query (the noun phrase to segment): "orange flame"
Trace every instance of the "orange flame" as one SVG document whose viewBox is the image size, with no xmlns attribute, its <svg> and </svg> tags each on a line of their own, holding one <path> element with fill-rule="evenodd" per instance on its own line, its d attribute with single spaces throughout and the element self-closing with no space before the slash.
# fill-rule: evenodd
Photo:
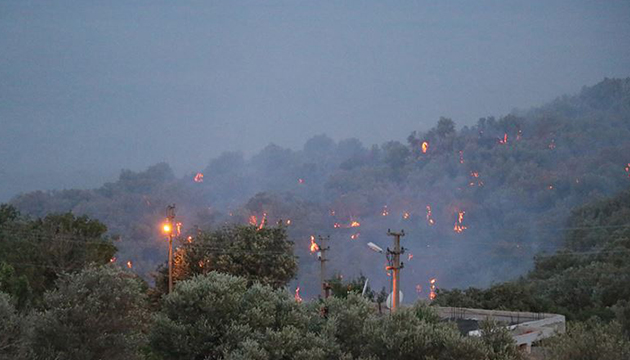
<svg viewBox="0 0 630 360">
<path fill-rule="evenodd" d="M 413 259 L 414 255 L 411 253 L 409 253 L 408 256 L 408 261 L 411 261 Z"/>
<path fill-rule="evenodd" d="M 508 138 L 507 132 L 506 134 L 505 132 L 503 139 L 500 139 L 499 142 L 501 144 L 507 144 Z"/>
<path fill-rule="evenodd" d="M 267 213 L 263 213 L 263 214 L 260 224 L 258 224 L 257 218 L 255 215 L 251 215 L 249 218 L 249 224 L 253 226 L 257 227 L 257 230 L 262 230 L 265 224 L 266 220 Z"/>
<path fill-rule="evenodd" d="M 110 260 L 110 263 L 112 263 L 116 262 L 117 258 L 116 257 L 112 257 Z"/>
<path fill-rule="evenodd" d="M 347 225 L 338 223 L 339 222 L 335 222 L 333 225 L 334 228 L 350 228 L 359 227 L 361 226 L 360 222 L 359 222 L 355 220 L 350 220 L 352 221 L 348 224 Z"/>
<path fill-rule="evenodd" d="M 201 268 L 203 268 L 204 264 L 204 262 L 205 261 L 201 260 L 198 262 L 198 266 Z"/>
<path fill-rule="evenodd" d="M 628 163 L 625 168 L 625 170 L 628 174 L 629 178 L 630 176 L 630 163 Z"/>
<path fill-rule="evenodd" d="M 177 236 L 180 236 L 181 234 L 182 223 L 181 222 L 177 222 L 176 224 L 176 228 Z"/>
<path fill-rule="evenodd" d="M 299 185 L 300 184 L 304 184 L 305 183 L 304 179 L 300 178 L 298 180 Z"/>
<path fill-rule="evenodd" d="M 389 214 L 389 212 L 387 206 L 384 206 L 382 211 L 381 214 L 383 216 L 388 216 Z"/>
<path fill-rule="evenodd" d="M 434 300 L 436 298 L 436 294 L 435 289 L 436 291 L 436 284 L 435 286 L 436 280 L 437 279 L 433 278 L 430 281 L 430 291 L 429 298 L 430 300 Z"/>
<path fill-rule="evenodd" d="M 203 182 L 204 174 L 200 172 L 198 172 L 194 177 L 193 181 L 199 183 Z"/>
<path fill-rule="evenodd" d="M 473 179 L 474 180 L 469 183 L 469 186 L 483 186 L 483 181 L 479 180 L 480 174 L 479 176 L 479 172 L 475 171 L 471 171 L 470 174 L 470 175 Z M 475 178 L 477 182 L 475 184 Z"/>
<path fill-rule="evenodd" d="M 403 215 L 403 219 L 409 219 L 410 215 L 409 212 L 404 212 Z"/>
<path fill-rule="evenodd" d="M 192 243 L 193 239 L 192 236 L 188 236 L 187 238 L 187 242 L 190 243 Z"/>
<path fill-rule="evenodd" d="M 427 213 L 426 217 L 427 221 L 428 224 L 432 226 L 433 225 L 436 223 L 432 217 L 432 213 L 431 206 L 427 205 L 426 207 Z"/>
<path fill-rule="evenodd" d="M 422 152 L 426 154 L 428 150 L 429 146 L 429 145 L 428 141 L 424 141 L 421 146 Z"/>
<path fill-rule="evenodd" d="M 301 303 L 303 300 L 300 295 L 300 293 L 299 295 L 300 287 L 298 286 L 295 291 L 295 293 L 294 298 L 296 302 Z"/>
<path fill-rule="evenodd" d="M 353 240 L 355 240 L 359 238 L 360 234 L 359 232 L 353 234 L 349 237 Z"/>
<path fill-rule="evenodd" d="M 315 238 L 312 234 L 310 237 L 311 246 L 310 244 L 310 251 L 313 252 L 314 252 L 319 250 L 319 247 L 317 243 L 315 243 Z"/>
<path fill-rule="evenodd" d="M 454 226 L 454 231 L 457 233 L 461 233 L 468 228 L 462 224 L 465 212 L 466 211 L 459 211 L 457 220 Z"/>
<path fill-rule="evenodd" d="M 291 221 L 289 218 L 286 222 L 287 227 L 289 225 L 291 225 Z"/>
<path fill-rule="evenodd" d="M 131 269 L 133 265 L 132 266 L 132 261 L 131 260 L 127 261 L 127 264 L 126 264 L 129 269 Z"/>
</svg>

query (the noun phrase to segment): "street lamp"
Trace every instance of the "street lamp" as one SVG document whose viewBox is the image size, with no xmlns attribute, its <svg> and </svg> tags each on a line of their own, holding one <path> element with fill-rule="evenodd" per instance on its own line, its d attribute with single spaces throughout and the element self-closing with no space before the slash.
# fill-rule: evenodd
<svg viewBox="0 0 630 360">
<path fill-rule="evenodd" d="M 163 229 L 164 233 L 168 236 L 169 247 L 168 266 L 169 276 L 168 289 L 169 295 L 172 291 L 173 286 L 172 267 L 172 263 L 173 253 L 172 249 L 173 231 L 173 227 L 175 215 L 175 205 L 168 205 L 167 208 L 167 222 L 163 224 Z"/>
</svg>

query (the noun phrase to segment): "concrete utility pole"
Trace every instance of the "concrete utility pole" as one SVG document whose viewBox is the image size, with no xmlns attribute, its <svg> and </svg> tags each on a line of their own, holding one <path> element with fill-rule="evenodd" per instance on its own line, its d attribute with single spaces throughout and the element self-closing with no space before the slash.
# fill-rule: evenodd
<svg viewBox="0 0 630 360">
<path fill-rule="evenodd" d="M 394 247 L 393 251 L 387 248 L 387 257 L 389 265 L 386 269 L 388 270 L 392 270 L 392 304 L 391 311 L 395 312 L 399 306 L 400 302 L 399 293 L 400 289 L 399 285 L 400 281 L 400 270 L 405 266 L 400 261 L 400 255 L 403 254 L 405 249 L 400 247 L 400 238 L 405 235 L 404 230 L 398 233 L 392 232 L 388 229 L 387 235 L 394 237 Z"/>
<path fill-rule="evenodd" d="M 330 285 L 326 281 L 326 263 L 328 260 L 325 256 L 326 252 L 331 248 L 324 246 L 324 243 L 329 240 L 329 236 L 324 237 L 318 236 L 319 243 L 318 246 L 319 249 L 318 254 L 318 259 L 320 262 L 320 281 L 322 288 L 322 295 L 324 299 L 329 298 L 330 289 Z"/>
<path fill-rule="evenodd" d="M 172 269 L 173 257 L 173 233 L 175 230 L 175 221 L 174 223 L 175 215 L 175 204 L 167 206 L 167 219 L 169 228 L 168 235 L 169 248 L 168 263 L 169 280 L 168 285 L 168 291 L 169 295 L 172 291 L 173 285 Z"/>
</svg>

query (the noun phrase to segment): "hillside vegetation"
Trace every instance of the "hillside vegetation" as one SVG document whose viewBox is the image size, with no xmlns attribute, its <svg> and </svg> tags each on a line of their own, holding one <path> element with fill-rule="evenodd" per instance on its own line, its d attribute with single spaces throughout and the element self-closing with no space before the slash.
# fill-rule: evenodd
<svg viewBox="0 0 630 360">
<path fill-rule="evenodd" d="M 567 235 L 566 222 L 573 208 L 611 195 L 630 187 L 630 79 L 607 79 L 572 96 L 565 96 L 537 109 L 518 111 L 500 118 L 480 118 L 475 126 L 457 128 L 451 119 L 441 118 L 433 129 L 412 132 L 405 141 L 392 141 L 367 147 L 354 138 L 336 142 L 324 135 L 316 136 L 307 141 L 302 150 L 290 150 L 271 144 L 248 160 L 238 153 L 226 153 L 210 161 L 203 173 L 203 182 L 194 181 L 195 173 L 177 178 L 167 164 L 158 164 L 142 172 L 123 171 L 117 181 L 92 190 L 66 190 L 26 193 L 15 198 L 10 202 L 25 214 L 44 216 L 51 212 L 67 212 L 94 217 L 106 224 L 119 252 L 116 256 L 118 262 L 132 261 L 134 270 L 146 276 L 166 259 L 166 242 L 159 229 L 167 204 L 176 203 L 184 231 L 182 239 L 199 229 L 213 229 L 225 225 L 282 221 L 294 243 L 299 262 L 297 281 L 306 296 L 315 296 L 319 291 L 318 263 L 309 250 L 311 235 L 331 235 L 329 268 L 350 276 L 365 274 L 376 288 L 386 285 L 389 279 L 385 274 L 383 256 L 370 251 L 365 244 L 372 241 L 384 248 L 392 241 L 385 235 L 388 228 L 406 230 L 402 245 L 407 249 L 402 279 L 406 299 L 428 296 L 428 279 L 437 278 L 438 287 L 479 286 L 516 277 L 531 269 L 533 256 L 541 251 L 553 252 Z M 553 265 L 540 258 L 532 277 L 546 282 L 546 269 Z M 566 263 L 584 259 L 566 255 Z"/>
</svg>

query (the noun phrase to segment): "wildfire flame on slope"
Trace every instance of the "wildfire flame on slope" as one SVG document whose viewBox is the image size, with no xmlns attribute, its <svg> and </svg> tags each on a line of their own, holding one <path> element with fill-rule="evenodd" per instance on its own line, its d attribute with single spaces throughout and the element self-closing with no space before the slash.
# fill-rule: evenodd
<svg viewBox="0 0 630 360">
<path fill-rule="evenodd" d="M 200 183 L 203 182 L 204 176 L 204 174 L 200 172 L 199 172 L 193 177 L 194 182 Z"/>
<path fill-rule="evenodd" d="M 315 252 L 319 250 L 319 247 L 317 243 L 315 243 L 315 236 L 311 235 L 310 238 L 310 250 L 311 252 Z"/>
<path fill-rule="evenodd" d="M 389 211 L 387 207 L 388 206 L 384 206 L 382 211 L 381 214 L 383 216 L 387 216 L 389 215 Z"/>
<path fill-rule="evenodd" d="M 434 278 L 433 277 L 430 281 L 430 291 L 429 298 L 430 300 L 434 300 L 436 297 L 436 279 Z"/>
<path fill-rule="evenodd" d="M 429 205 L 426 206 L 427 213 L 426 217 L 427 221 L 428 224 L 432 226 L 433 225 L 436 223 L 432 217 L 432 213 L 431 206 Z"/>
<path fill-rule="evenodd" d="M 428 141 L 424 141 L 421 146 L 422 152 L 426 154 L 428 150 L 429 146 L 429 145 Z"/>
<path fill-rule="evenodd" d="M 295 291 L 294 299 L 299 303 L 301 303 L 303 300 L 300 295 L 299 293 L 300 289 L 300 287 L 298 286 Z"/>
<path fill-rule="evenodd" d="M 509 134 L 505 133 L 503 138 L 499 140 L 499 143 L 502 144 L 507 144 L 508 139 L 508 135 Z"/>
<path fill-rule="evenodd" d="M 456 233 L 461 233 L 465 230 L 468 228 L 462 224 L 465 212 L 466 211 L 458 211 L 458 217 L 453 229 Z"/>
<path fill-rule="evenodd" d="M 260 224 L 258 223 L 257 216 L 253 215 L 252 214 L 249 218 L 249 224 L 253 226 L 257 227 L 257 230 L 262 230 L 265 224 L 266 220 L 267 213 L 263 213 L 263 214 Z"/>
</svg>

